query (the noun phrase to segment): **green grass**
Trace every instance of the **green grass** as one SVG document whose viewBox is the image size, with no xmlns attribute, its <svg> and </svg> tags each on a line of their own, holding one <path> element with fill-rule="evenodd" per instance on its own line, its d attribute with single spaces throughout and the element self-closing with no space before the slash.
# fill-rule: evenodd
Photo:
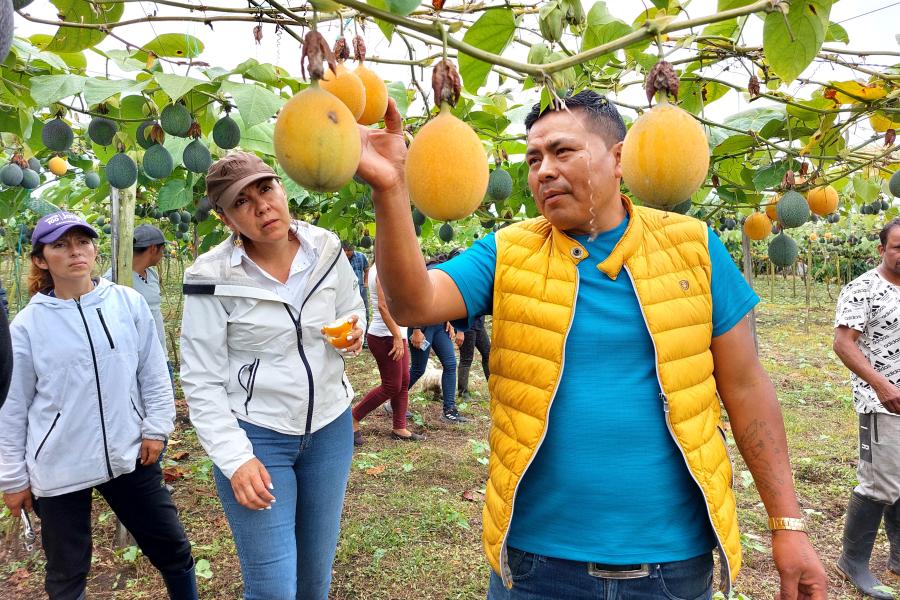
<svg viewBox="0 0 900 600">
<path fill-rule="evenodd" d="M 426 442 L 414 444 L 390 440 L 390 420 L 378 410 L 363 422 L 366 444 L 355 453 L 346 499 L 332 591 L 333 599 L 484 599 L 489 572 L 480 543 L 482 496 L 486 478 L 487 388 L 476 360 L 472 385 L 478 397 L 466 407 L 474 422 L 460 427 L 445 424 L 439 420 L 440 406 L 429 394 L 413 394 L 411 408 L 420 424 L 412 428 L 429 436 Z M 798 495 L 810 522 L 812 540 L 827 566 L 833 563 L 839 551 L 844 509 L 855 479 L 856 449 L 856 419 L 850 399 L 849 376 L 831 350 L 831 331 L 836 285 L 814 287 L 808 314 L 801 281 L 794 298 L 792 280 L 777 278 L 773 302 L 767 277 L 756 282 L 762 301 L 757 310 L 761 358 L 776 387 L 783 408 Z M 181 417 L 170 447 L 167 466 L 183 468 L 187 476 L 174 483 L 176 500 L 197 558 L 209 560 L 212 577 L 199 580 L 202 598 L 237 599 L 241 592 L 240 574 L 233 543 L 209 473 L 210 465 L 186 419 Z M 90 598 L 164 598 L 160 578 L 142 555 L 131 561 L 112 547 L 114 530 L 107 506 L 99 499 L 95 502 L 94 559 L 89 585 Z M 735 461 L 735 482 L 744 546 L 744 565 L 736 588 L 753 599 L 772 597 L 779 587 L 770 556 L 765 514 L 746 467 L 731 445 Z M 28 556 L 18 542 L 16 525 L 5 512 L 0 517 L 0 553 L 0 597 L 11 600 L 41 597 L 43 559 L 39 549 Z M 370 354 L 366 353 L 347 364 L 358 397 L 377 382 L 377 370 Z M 165 273 L 170 292 L 165 304 L 171 339 L 177 339 L 177 267 Z M 889 585 L 900 588 L 899 579 L 885 574 L 887 543 L 881 536 L 873 557 L 873 566 Z M 830 598 L 857 598 L 850 588 L 830 572 Z M 177 463 L 171 458 L 181 451 L 188 454 Z M 183 400 L 178 401 L 179 416 L 186 415 Z"/>
</svg>

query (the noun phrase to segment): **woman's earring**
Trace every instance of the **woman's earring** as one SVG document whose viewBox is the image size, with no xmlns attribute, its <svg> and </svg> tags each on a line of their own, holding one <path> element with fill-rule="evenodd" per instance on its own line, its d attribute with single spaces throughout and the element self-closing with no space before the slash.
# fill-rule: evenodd
<svg viewBox="0 0 900 600">
<path fill-rule="evenodd" d="M 233 237 L 233 246 L 236 248 L 241 248 L 243 244 L 242 239 L 239 233 L 235 233 Z"/>
</svg>

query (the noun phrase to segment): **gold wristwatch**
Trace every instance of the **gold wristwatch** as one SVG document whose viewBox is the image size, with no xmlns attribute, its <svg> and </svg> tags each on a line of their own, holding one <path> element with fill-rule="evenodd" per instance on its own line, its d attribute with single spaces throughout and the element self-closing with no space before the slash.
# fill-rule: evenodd
<svg viewBox="0 0 900 600">
<path fill-rule="evenodd" d="M 768 528 L 770 531 L 781 530 L 786 530 L 806 532 L 807 530 L 805 522 L 802 518 L 780 517 L 769 517 L 768 522 Z"/>
</svg>

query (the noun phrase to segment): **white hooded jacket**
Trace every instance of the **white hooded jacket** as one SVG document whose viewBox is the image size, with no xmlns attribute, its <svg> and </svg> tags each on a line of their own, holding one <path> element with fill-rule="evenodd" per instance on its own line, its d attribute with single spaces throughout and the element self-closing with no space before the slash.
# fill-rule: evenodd
<svg viewBox="0 0 900 600">
<path fill-rule="evenodd" d="M 13 377 L 6 401 L 0 408 L 0 492 L 17 492 L 30 486 L 36 497 L 48 497 L 88 488 L 135 470 L 142 439 L 166 440 L 174 428 L 175 405 L 165 357 L 156 333 L 155 323 L 145 300 L 135 291 L 100 278 L 94 289 L 75 301 L 37 293 L 25 308 L 17 314 L 10 327 L 14 359 Z"/>
<path fill-rule="evenodd" d="M 300 303 L 288 303 L 271 291 L 263 288 L 245 269 L 245 263 L 232 264 L 233 236 L 198 258 L 184 274 L 185 299 L 181 339 L 181 378 L 192 421 L 204 450 L 229 479 L 238 468 L 254 456 L 251 442 L 238 424 L 238 419 L 288 435 L 308 435 L 330 423 L 348 408 L 354 393 L 345 373 L 343 357 L 320 332 L 322 326 L 336 319 L 357 315 L 359 328 L 365 328 L 366 313 L 355 275 L 334 233 L 296 220 L 292 226 L 302 229 L 302 238 L 313 242 L 317 253 Z"/>
</svg>

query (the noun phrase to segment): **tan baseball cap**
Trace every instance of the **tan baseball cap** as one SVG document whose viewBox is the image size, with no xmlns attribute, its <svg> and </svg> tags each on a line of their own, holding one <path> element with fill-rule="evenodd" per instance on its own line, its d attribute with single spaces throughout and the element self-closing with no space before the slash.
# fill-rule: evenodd
<svg viewBox="0 0 900 600">
<path fill-rule="evenodd" d="M 206 186 L 206 193 L 214 209 L 221 210 L 231 206 L 237 196 L 246 186 L 259 180 L 273 178 L 280 179 L 273 169 L 254 154 L 245 152 L 234 152 L 212 164 L 207 171 Z"/>
</svg>

